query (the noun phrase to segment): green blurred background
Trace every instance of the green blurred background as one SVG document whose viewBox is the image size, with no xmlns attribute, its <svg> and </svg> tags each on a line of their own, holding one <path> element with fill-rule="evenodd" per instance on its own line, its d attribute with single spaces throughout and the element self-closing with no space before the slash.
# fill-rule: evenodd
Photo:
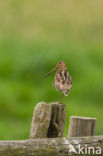
<svg viewBox="0 0 103 156">
<path fill-rule="evenodd" d="M 25 139 L 29 137 L 30 127 L 34 105 L 41 101 L 50 102 L 60 100 L 60 93 L 56 91 L 52 84 L 55 73 L 54 73 L 46 79 L 42 80 L 43 76 L 56 65 L 57 61 L 64 60 L 72 77 L 73 83 L 73 87 L 68 97 L 64 97 L 63 101 L 66 105 L 67 114 L 67 118 L 64 135 L 65 137 L 67 134 L 70 115 L 75 115 L 93 117 L 97 117 L 97 122 L 96 135 L 103 134 L 103 1 L 98 1 L 94 0 L 88 1 L 69 1 L 67 0 L 63 1 L 59 0 L 55 1 L 29 0 L 7 0 L 5 1 L 1 0 L 0 3 L 0 139 Z"/>
</svg>

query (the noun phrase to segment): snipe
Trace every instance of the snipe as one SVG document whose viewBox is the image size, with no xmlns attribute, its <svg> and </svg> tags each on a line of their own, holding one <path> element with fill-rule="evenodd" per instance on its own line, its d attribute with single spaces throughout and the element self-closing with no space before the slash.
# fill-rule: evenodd
<svg viewBox="0 0 103 156">
<path fill-rule="evenodd" d="M 61 61 L 57 63 L 56 67 L 51 70 L 44 78 L 45 78 L 54 71 L 57 70 L 54 80 L 54 85 L 56 89 L 62 93 L 61 98 L 61 100 L 62 100 L 63 95 L 68 96 L 68 94 L 72 87 L 72 80 L 70 75 L 68 71 L 67 72 L 67 68 L 66 65 L 64 61 Z M 61 104 L 62 101 L 61 101 L 60 101 Z"/>
</svg>

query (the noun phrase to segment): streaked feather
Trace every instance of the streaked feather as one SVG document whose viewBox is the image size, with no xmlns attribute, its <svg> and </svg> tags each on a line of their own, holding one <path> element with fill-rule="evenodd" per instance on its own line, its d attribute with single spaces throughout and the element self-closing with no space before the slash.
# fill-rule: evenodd
<svg viewBox="0 0 103 156">
<path fill-rule="evenodd" d="M 66 96 L 68 96 L 68 94 L 72 87 L 72 80 L 69 73 L 68 73 L 66 69 L 64 70 L 60 71 L 62 70 L 57 71 L 55 76 L 54 83 L 55 86 L 57 90 L 61 92 Z"/>
</svg>

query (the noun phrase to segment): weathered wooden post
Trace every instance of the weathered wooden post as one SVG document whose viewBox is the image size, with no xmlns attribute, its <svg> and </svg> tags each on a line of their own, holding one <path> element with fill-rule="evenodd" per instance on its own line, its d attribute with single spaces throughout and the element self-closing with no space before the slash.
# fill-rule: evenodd
<svg viewBox="0 0 103 156">
<path fill-rule="evenodd" d="M 64 126 L 66 117 L 66 113 L 65 106 L 64 104 L 56 103 L 58 102 L 50 103 L 49 103 L 42 102 L 38 103 L 34 109 L 34 111 L 32 119 L 30 135 L 30 139 L 37 138 L 51 138 L 62 137 L 63 132 L 64 130 Z"/>
<path fill-rule="evenodd" d="M 68 137 L 75 137 L 90 136 L 94 136 L 96 125 L 96 118 L 81 117 L 77 116 L 71 116 L 70 119 L 69 129 L 68 133 Z"/>
</svg>

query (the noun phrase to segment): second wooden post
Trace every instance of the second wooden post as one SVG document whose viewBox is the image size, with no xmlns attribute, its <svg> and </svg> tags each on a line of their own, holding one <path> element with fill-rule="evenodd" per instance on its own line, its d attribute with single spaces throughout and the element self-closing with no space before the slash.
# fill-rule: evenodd
<svg viewBox="0 0 103 156">
<path fill-rule="evenodd" d="M 77 116 L 71 116 L 70 118 L 69 129 L 68 133 L 68 137 L 76 137 L 89 136 L 93 136 L 95 132 L 96 124 L 96 118 L 81 117 Z"/>
</svg>

